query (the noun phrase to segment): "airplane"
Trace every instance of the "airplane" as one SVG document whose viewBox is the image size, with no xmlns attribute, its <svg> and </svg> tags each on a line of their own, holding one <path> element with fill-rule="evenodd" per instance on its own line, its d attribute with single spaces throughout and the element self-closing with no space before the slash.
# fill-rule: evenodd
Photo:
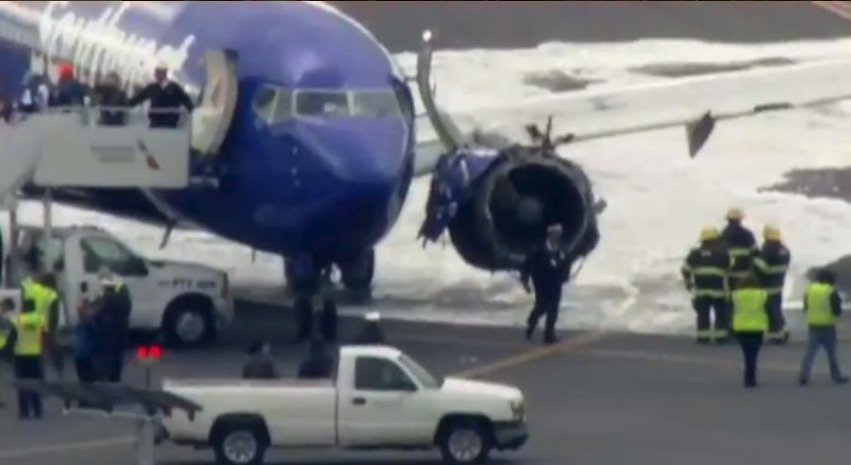
<svg viewBox="0 0 851 465">
<path fill-rule="evenodd" d="M 33 115 L 18 125 L 0 125 L 5 153 L 28 151 L 26 143 L 47 144 L 55 150 L 36 150 L 41 158 L 3 157 L 0 189 L 15 190 L 24 198 L 42 198 L 164 226 L 164 244 L 173 228 L 192 227 L 283 257 L 286 281 L 298 298 L 312 298 L 317 292 L 316 283 L 331 266 L 338 266 L 344 287 L 367 298 L 376 268 L 374 249 L 396 222 L 414 177 L 432 174 L 432 187 L 420 236 L 431 242 L 448 230 L 458 253 L 470 265 L 492 271 L 518 269 L 552 222 L 563 224 L 568 251 L 576 257 L 588 256 L 600 240 L 595 219 L 606 203 L 593 195 L 591 183 L 581 166 L 555 154 L 557 145 L 685 125 L 692 157 L 706 142 L 716 121 L 847 98 L 851 93 L 849 61 L 791 66 L 778 70 L 731 73 L 731 77 L 686 78 L 674 83 L 612 91 L 563 94 L 493 106 L 484 111 L 447 112 L 436 104 L 431 78 L 432 36 L 425 32 L 415 77 L 407 76 L 384 46 L 360 23 L 324 2 L 312 2 L 2 1 L 0 7 L 0 88 L 7 98 L 19 95 L 26 70 L 50 73 L 56 63 L 72 63 L 80 80 L 91 85 L 110 70 L 118 73 L 127 92 L 149 82 L 154 67 L 163 65 L 199 104 L 184 131 L 94 128 L 74 114 Z M 93 161 L 90 152 L 111 132 L 138 140 L 139 154 L 149 145 L 156 153 L 128 169 Z M 674 105 L 677 95 L 693 95 L 696 88 L 705 99 L 687 108 Z M 523 124 L 517 120 L 518 108 L 533 123 L 554 117 L 545 129 Z M 554 138 L 552 124 L 571 128 L 568 134 Z M 87 150 L 71 150 L 76 136 Z M 425 113 L 418 112 L 414 81 Z M 801 85 L 821 78 L 821 86 Z M 203 340 L 211 340 L 212 328 L 207 328 Z"/>
</svg>

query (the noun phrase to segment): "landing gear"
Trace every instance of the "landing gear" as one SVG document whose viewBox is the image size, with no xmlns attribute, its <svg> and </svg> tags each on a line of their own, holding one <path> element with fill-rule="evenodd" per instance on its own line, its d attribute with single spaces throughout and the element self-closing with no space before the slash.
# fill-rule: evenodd
<svg viewBox="0 0 851 465">
<path fill-rule="evenodd" d="M 346 291 L 344 295 L 345 299 L 348 303 L 361 304 L 371 302 L 371 288 L 375 270 L 375 253 L 373 248 L 361 254 L 354 260 L 339 264 L 341 272 L 341 279 Z"/>
</svg>

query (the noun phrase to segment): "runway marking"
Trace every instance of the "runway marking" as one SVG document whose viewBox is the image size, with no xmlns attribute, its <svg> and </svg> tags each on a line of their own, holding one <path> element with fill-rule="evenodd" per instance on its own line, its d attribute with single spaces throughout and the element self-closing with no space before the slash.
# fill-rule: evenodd
<svg viewBox="0 0 851 465">
<path fill-rule="evenodd" d="M 814 6 L 820 8 L 837 15 L 847 20 L 851 21 L 851 2 L 843 1 L 811 1 L 810 3 Z"/>
<path fill-rule="evenodd" d="M 628 350 L 606 349 L 593 349 L 584 353 L 593 356 L 603 358 L 609 358 L 639 360 L 657 362 L 715 366 L 734 369 L 742 369 L 742 364 L 740 361 L 736 362 L 729 360 L 722 360 L 667 353 L 661 353 L 644 351 Z M 786 363 L 768 362 L 763 362 L 758 365 L 760 370 L 764 370 L 793 373 L 798 373 L 798 366 Z"/>
<path fill-rule="evenodd" d="M 8 450 L 0 450 L 0 459 L 4 459 L 24 457 L 41 454 L 49 454 L 79 450 L 110 447 L 117 445 L 133 444 L 134 440 L 133 436 L 119 436 L 110 438 L 95 440 L 70 442 L 44 446 L 38 446 Z"/>
<path fill-rule="evenodd" d="M 470 368 L 454 374 L 454 376 L 465 377 L 471 378 L 493 373 L 508 368 L 527 363 L 554 355 L 575 351 L 605 337 L 606 333 L 598 332 L 583 333 L 570 338 L 569 340 L 559 343 L 523 352 L 519 354 L 494 362 Z"/>
</svg>

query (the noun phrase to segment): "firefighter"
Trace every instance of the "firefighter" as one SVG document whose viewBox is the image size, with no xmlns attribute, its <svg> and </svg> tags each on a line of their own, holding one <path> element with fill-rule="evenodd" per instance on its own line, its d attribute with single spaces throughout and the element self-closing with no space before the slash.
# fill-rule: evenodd
<svg viewBox="0 0 851 465">
<path fill-rule="evenodd" d="M 521 282 L 528 293 L 534 288 L 535 296 L 535 303 L 527 319 L 526 338 L 530 340 L 541 316 L 546 315 L 544 338 L 544 344 L 553 344 L 559 341 L 555 334 L 555 327 L 559 312 L 563 285 L 569 280 L 572 266 L 572 258 L 563 250 L 563 227 L 557 224 L 547 228 L 546 240 L 542 247 L 528 256 L 521 271 Z M 532 287 L 528 284 L 531 278 Z"/>
<path fill-rule="evenodd" d="M 15 377 L 19 380 L 44 380 L 42 357 L 48 345 L 47 323 L 44 318 L 36 309 L 36 300 L 32 298 L 24 298 L 22 312 L 12 320 L 12 327 L 2 352 L 5 357 L 13 356 Z M 18 389 L 19 419 L 33 418 L 38 419 L 42 417 L 42 401 L 39 393 L 25 389 Z"/>
<path fill-rule="evenodd" d="M 733 208 L 728 211 L 726 218 L 728 223 L 721 233 L 721 237 L 726 247 L 733 262 L 732 268 L 729 274 L 729 288 L 732 290 L 736 289 L 740 280 L 745 276 L 751 273 L 753 260 L 759 252 L 757 246 L 754 234 L 747 228 L 742 225 L 743 213 L 741 209 L 737 208 Z"/>
<path fill-rule="evenodd" d="M 769 324 L 767 338 L 770 343 L 781 344 L 788 342 L 789 333 L 785 328 L 785 321 L 782 310 L 784 281 L 790 261 L 790 253 L 787 247 L 782 243 L 779 229 L 772 225 L 766 225 L 763 230 L 764 242 L 762 247 L 754 261 L 754 269 L 761 284 L 768 294 Z"/>
<path fill-rule="evenodd" d="M 731 259 L 727 251 L 719 239 L 719 234 L 716 228 L 709 227 L 702 230 L 699 237 L 700 243 L 698 247 L 691 249 L 681 269 L 686 289 L 692 293 L 693 297 L 692 303 L 697 315 L 697 325 L 696 342 L 701 343 L 710 343 L 713 339 L 718 343 L 723 343 L 729 341 L 729 323 L 727 278 L 731 263 Z M 714 310 L 714 332 L 711 323 L 711 314 Z"/>
<path fill-rule="evenodd" d="M 93 321 L 99 343 L 99 352 L 96 363 L 98 374 L 98 379 L 114 383 L 121 382 L 124 360 L 124 353 L 129 337 L 129 320 L 132 309 L 132 300 L 127 285 L 113 272 L 105 266 L 99 273 L 101 292 L 94 304 L 97 309 Z"/>
</svg>

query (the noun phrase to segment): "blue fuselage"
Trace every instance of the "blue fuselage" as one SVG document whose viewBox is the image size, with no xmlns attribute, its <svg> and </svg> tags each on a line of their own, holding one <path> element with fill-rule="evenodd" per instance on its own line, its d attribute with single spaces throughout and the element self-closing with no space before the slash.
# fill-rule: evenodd
<svg viewBox="0 0 851 465">
<path fill-rule="evenodd" d="M 16 8 L 27 8 L 38 17 L 40 44 L 52 56 L 71 56 L 79 73 L 99 74 L 116 69 L 129 84 L 145 84 L 155 63 L 167 63 L 173 78 L 194 93 L 203 89 L 206 71 L 201 59 L 206 50 L 230 50 L 237 53 L 238 98 L 233 121 L 214 164 L 220 186 L 156 192 L 89 190 L 85 196 L 90 206 L 110 212 L 149 218 L 180 217 L 224 237 L 263 250 L 289 256 L 307 253 L 321 260 L 335 261 L 367 251 L 385 235 L 398 217 L 412 179 L 414 155 L 413 100 L 409 89 L 386 50 L 360 25 L 327 5 L 305 2 L 123 2 L 21 2 Z M 11 64 L 18 50 L 0 48 Z M 201 166 L 192 166 L 193 174 L 200 175 Z"/>
</svg>

